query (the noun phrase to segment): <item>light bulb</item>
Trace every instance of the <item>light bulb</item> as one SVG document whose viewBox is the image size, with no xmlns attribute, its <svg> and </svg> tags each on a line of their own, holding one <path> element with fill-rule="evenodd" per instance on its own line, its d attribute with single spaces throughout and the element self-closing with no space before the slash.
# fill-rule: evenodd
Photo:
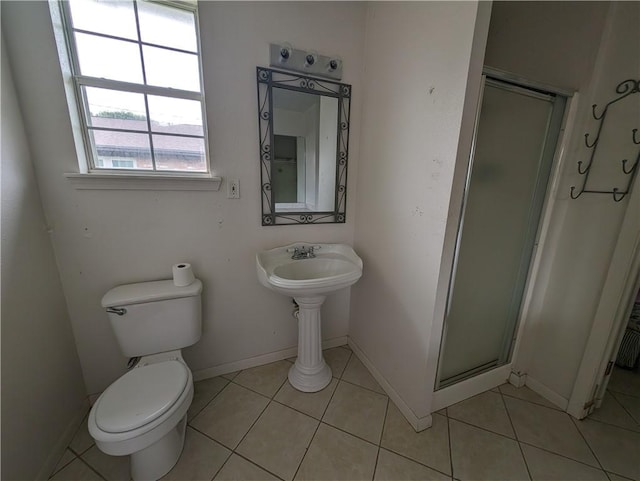
<svg viewBox="0 0 640 481">
<path fill-rule="evenodd" d="M 284 42 L 286 43 L 281 44 L 279 54 L 280 55 L 279 59 L 280 63 L 286 63 L 291 57 L 293 51 L 293 47 L 288 42 Z"/>
</svg>

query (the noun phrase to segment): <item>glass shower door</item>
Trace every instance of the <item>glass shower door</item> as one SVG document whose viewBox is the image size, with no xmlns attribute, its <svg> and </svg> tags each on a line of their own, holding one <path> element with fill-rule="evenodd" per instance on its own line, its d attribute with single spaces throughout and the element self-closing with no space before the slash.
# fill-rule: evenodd
<svg viewBox="0 0 640 481">
<path fill-rule="evenodd" d="M 449 294 L 449 307 L 445 325 L 439 365 L 439 384 L 441 388 L 508 362 L 553 157 L 564 111 L 565 98 L 486 78 L 481 109 L 476 133 L 475 152 L 469 167 L 462 220 L 459 228 L 454 269 Z"/>
</svg>

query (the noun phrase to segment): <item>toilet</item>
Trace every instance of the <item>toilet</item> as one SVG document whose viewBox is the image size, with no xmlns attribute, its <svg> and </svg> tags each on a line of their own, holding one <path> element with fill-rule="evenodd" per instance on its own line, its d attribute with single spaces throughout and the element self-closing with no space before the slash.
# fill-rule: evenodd
<svg viewBox="0 0 640 481">
<path fill-rule="evenodd" d="M 176 287 L 171 279 L 118 286 L 105 293 L 101 305 L 106 308 L 111 325 L 123 354 L 132 359 L 133 367 L 105 390 L 96 401 L 89 414 L 88 429 L 98 448 L 106 454 L 118 456 L 130 455 L 131 477 L 134 481 L 155 481 L 170 471 L 177 462 L 183 449 L 186 427 L 187 411 L 193 399 L 193 376 L 182 357 L 181 349 L 196 343 L 201 338 L 201 302 L 202 282 L 197 280 L 185 287 Z"/>
</svg>

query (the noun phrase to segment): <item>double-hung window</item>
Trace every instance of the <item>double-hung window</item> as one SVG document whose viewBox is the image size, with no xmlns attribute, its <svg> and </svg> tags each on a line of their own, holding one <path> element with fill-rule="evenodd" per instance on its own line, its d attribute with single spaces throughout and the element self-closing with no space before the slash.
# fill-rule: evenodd
<svg viewBox="0 0 640 481">
<path fill-rule="evenodd" d="M 90 171 L 139 171 L 150 173 L 209 173 L 207 137 L 196 3 L 131 0 L 70 0 L 61 2 L 76 92 Z"/>
</svg>

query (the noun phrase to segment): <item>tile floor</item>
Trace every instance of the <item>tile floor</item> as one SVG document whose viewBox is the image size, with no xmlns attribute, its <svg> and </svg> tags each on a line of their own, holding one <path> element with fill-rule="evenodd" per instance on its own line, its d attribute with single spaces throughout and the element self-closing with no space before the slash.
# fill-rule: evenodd
<svg viewBox="0 0 640 481">
<path fill-rule="evenodd" d="M 291 359 L 196 383 L 195 399 L 188 414 L 189 421 L 183 456 L 165 480 L 450 480 L 609 480 L 640 479 L 639 376 L 631 377 L 625 371 L 617 372 L 604 408 L 586 421 L 576 421 L 527 388 L 516 389 L 507 384 L 464 401 L 434 414 L 432 428 L 416 434 L 356 356 L 346 346 L 325 350 L 325 357 L 333 370 L 334 378 L 329 386 L 319 393 L 306 394 L 293 390 L 286 380 Z M 89 480 L 121 481 L 129 479 L 128 457 L 108 457 L 97 449 L 87 431 L 85 422 L 70 444 L 51 479 L 80 481 Z"/>
</svg>

